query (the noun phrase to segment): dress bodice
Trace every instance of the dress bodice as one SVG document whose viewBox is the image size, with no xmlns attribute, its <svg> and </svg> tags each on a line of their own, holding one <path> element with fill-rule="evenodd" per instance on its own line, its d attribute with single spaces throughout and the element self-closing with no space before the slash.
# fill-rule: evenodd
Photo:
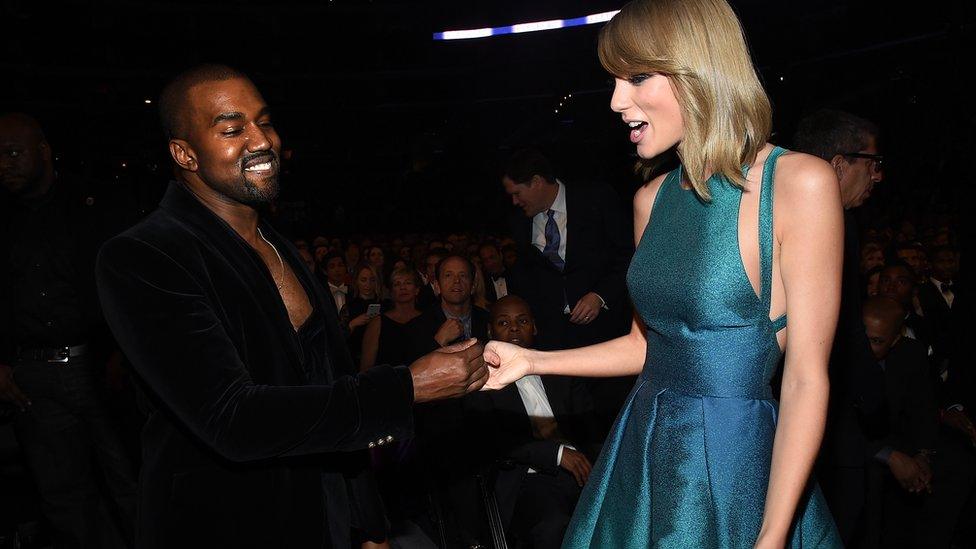
<svg viewBox="0 0 976 549">
<path fill-rule="evenodd" d="M 627 275 L 628 286 L 635 306 L 647 329 L 647 359 L 642 375 L 655 385 L 697 395 L 751 398 L 770 398 L 769 381 L 782 355 L 775 334 L 785 323 L 785 317 L 773 321 L 769 319 L 772 262 L 772 180 L 776 160 L 784 150 L 777 147 L 768 156 L 763 170 L 759 212 L 761 293 L 757 295 L 746 274 L 739 246 L 739 209 L 743 191 L 723 177 L 714 176 L 707 181 L 712 199 L 705 202 L 692 191 L 682 188 L 680 168 L 668 174 L 659 189 L 653 205 L 651 217 L 637 248 Z"/>
</svg>

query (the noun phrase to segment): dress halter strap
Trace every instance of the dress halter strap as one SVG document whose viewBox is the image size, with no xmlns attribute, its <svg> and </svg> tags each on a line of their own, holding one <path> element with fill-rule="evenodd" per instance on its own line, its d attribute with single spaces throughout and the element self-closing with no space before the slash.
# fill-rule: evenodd
<svg viewBox="0 0 976 549">
<path fill-rule="evenodd" d="M 773 218 L 773 186 L 775 165 L 778 157 L 787 150 L 777 146 L 769 154 L 764 164 L 760 194 L 759 217 L 759 233 L 761 284 L 760 299 L 764 310 L 767 315 L 771 304 L 772 270 L 773 245 L 774 241 Z M 784 315 L 773 321 L 775 331 L 785 326 L 786 318 Z"/>
</svg>

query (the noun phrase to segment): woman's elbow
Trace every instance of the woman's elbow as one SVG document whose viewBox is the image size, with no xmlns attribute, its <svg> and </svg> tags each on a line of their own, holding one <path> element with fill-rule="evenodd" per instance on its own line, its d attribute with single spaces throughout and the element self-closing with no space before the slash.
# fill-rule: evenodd
<svg viewBox="0 0 976 549">
<path fill-rule="evenodd" d="M 830 383 L 826 365 L 822 367 L 797 369 L 798 368 L 786 368 L 783 376 L 781 388 L 781 393 L 802 396 L 818 396 L 824 398 L 828 398 L 830 387 Z"/>
</svg>

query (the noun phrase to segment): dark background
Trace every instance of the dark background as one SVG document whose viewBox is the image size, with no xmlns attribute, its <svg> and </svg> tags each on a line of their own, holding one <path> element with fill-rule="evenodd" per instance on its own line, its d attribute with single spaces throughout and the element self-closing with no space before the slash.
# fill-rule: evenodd
<svg viewBox="0 0 976 549">
<path fill-rule="evenodd" d="M 279 214 L 281 224 L 295 235 L 491 229 L 502 226 L 507 205 L 498 182 L 498 164 L 515 146 L 540 145 L 555 158 L 565 181 L 601 179 L 611 183 L 626 201 L 640 182 L 633 174 L 633 148 L 618 117 L 608 109 L 611 88 L 595 54 L 599 25 L 464 41 L 433 42 L 432 32 L 581 16 L 619 8 L 624 2 L 603 0 L 487 1 L 324 0 L 312 1 L 49 1 L 0 0 L 0 110 L 23 110 L 39 116 L 57 153 L 59 169 L 138 193 L 144 209 L 152 209 L 170 172 L 154 102 L 163 84 L 180 70 L 201 62 L 224 62 L 250 73 L 272 107 L 287 156 Z M 774 105 L 775 142 L 786 145 L 800 116 L 823 105 L 843 108 L 871 118 L 883 127 L 887 178 L 867 208 L 888 217 L 907 213 L 884 211 L 886 194 L 914 197 L 902 209 L 960 202 L 969 186 L 976 114 L 969 85 L 973 70 L 973 8 L 971 2 L 799 1 L 732 1 L 743 20 L 754 56 Z M 573 96 L 557 114 L 555 108 L 567 93 Z"/>
</svg>

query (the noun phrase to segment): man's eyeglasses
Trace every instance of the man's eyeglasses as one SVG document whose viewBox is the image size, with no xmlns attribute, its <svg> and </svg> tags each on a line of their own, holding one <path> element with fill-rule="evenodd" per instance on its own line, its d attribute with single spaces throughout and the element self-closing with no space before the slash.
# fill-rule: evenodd
<svg viewBox="0 0 976 549">
<path fill-rule="evenodd" d="M 841 153 L 842 156 L 854 158 L 861 158 L 869 160 L 869 166 L 874 172 L 880 173 L 883 169 L 883 165 L 884 159 L 883 155 L 865 153 L 855 152 L 850 153 Z"/>
</svg>

